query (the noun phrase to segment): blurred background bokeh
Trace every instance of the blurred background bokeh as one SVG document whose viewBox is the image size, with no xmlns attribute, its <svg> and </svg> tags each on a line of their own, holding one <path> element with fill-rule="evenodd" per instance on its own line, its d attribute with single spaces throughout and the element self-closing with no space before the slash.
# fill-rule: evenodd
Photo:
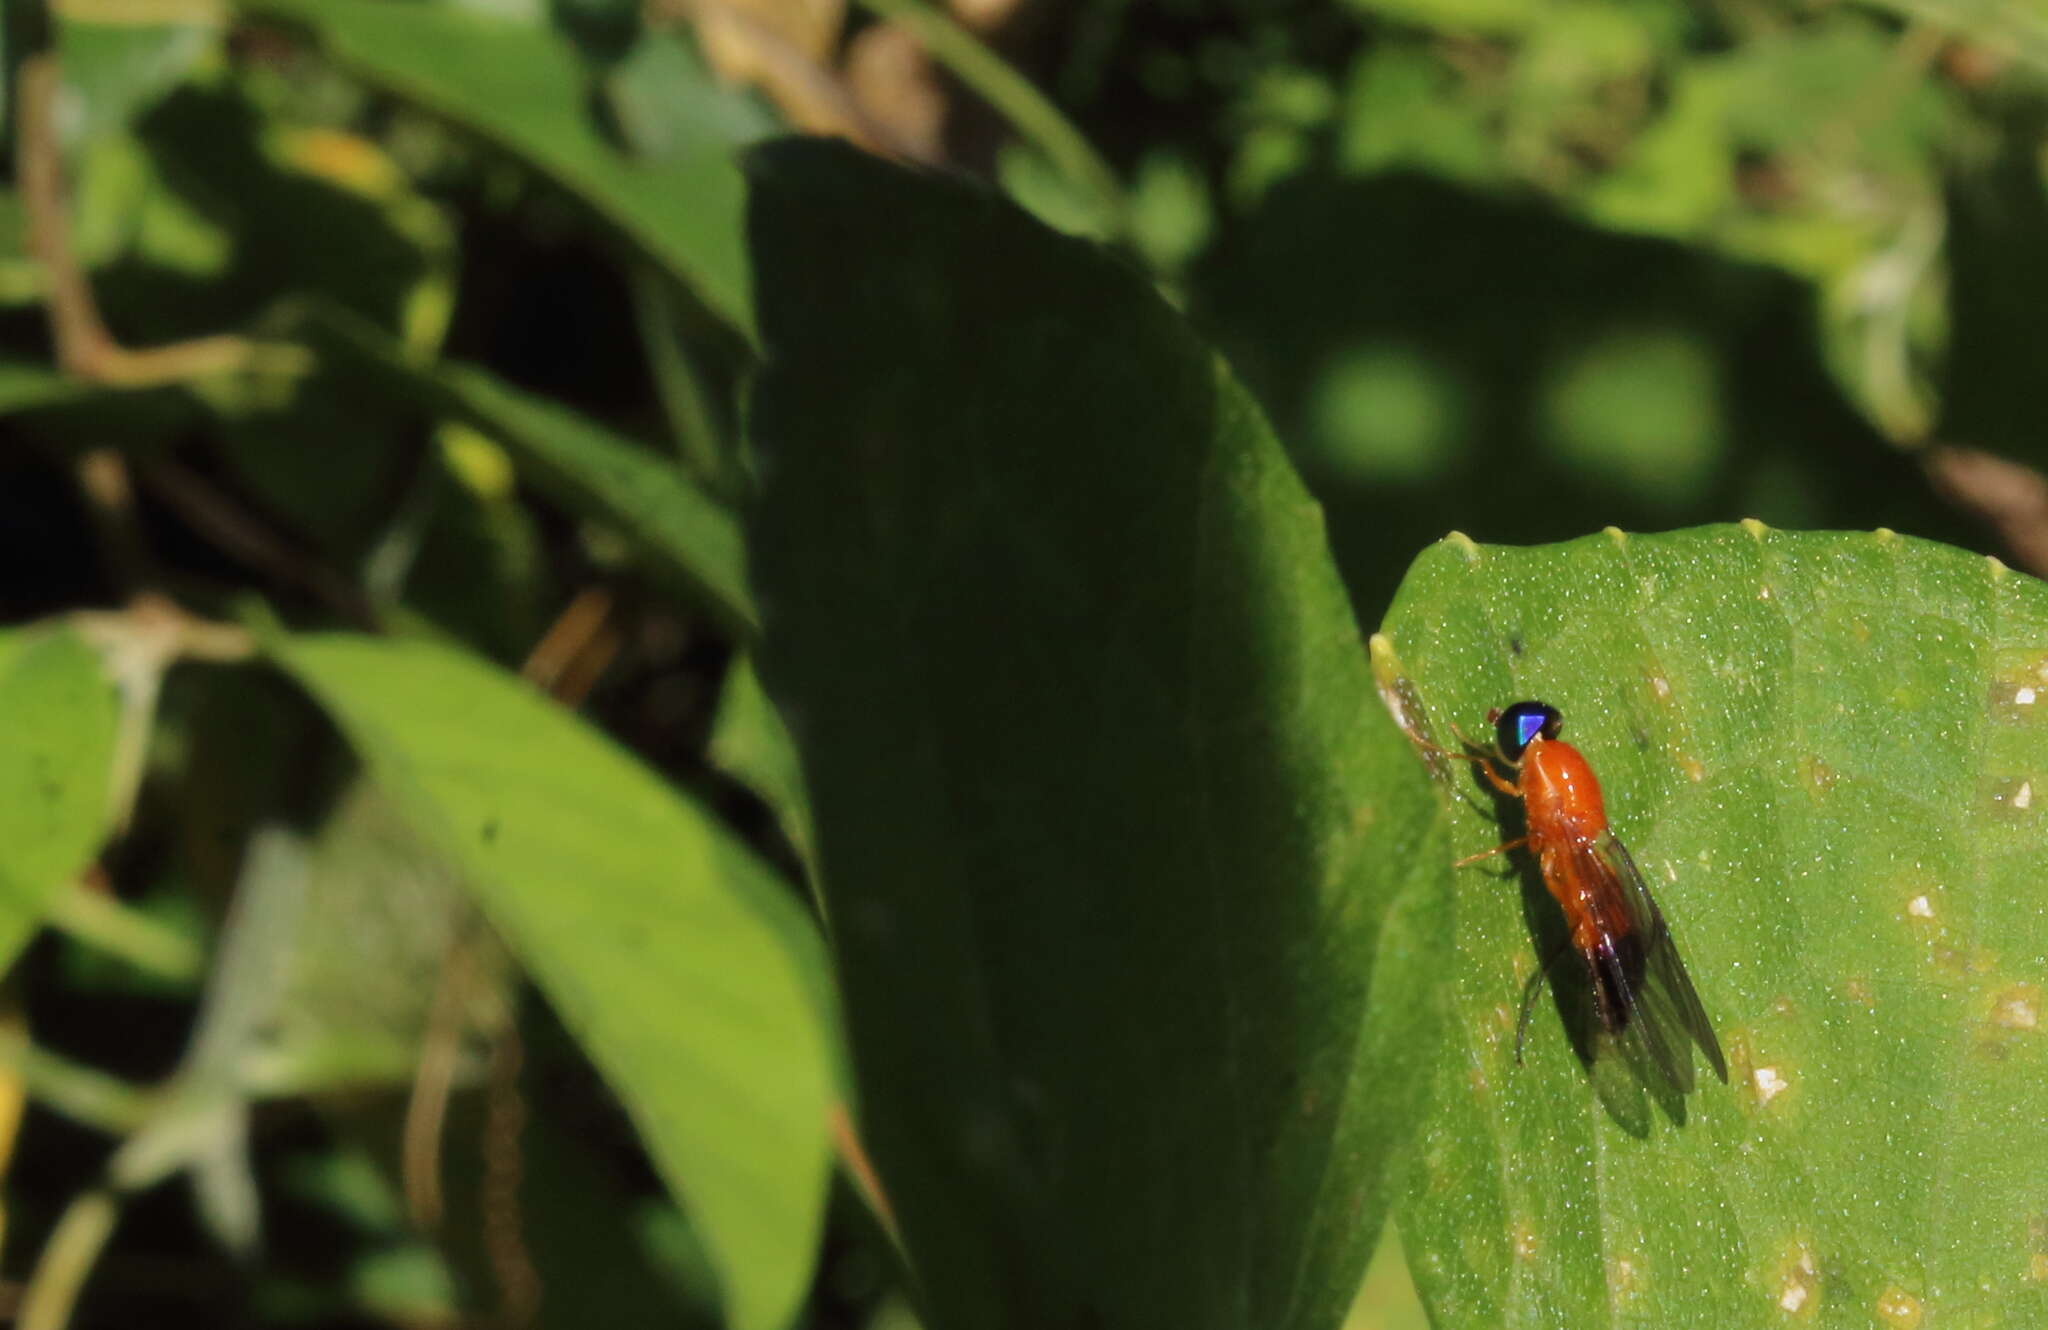
<svg viewBox="0 0 2048 1330">
<path fill-rule="evenodd" d="M 752 368 L 732 153 L 787 129 L 843 135 L 876 152 L 981 178 L 1054 226 L 1119 248 L 1227 354 L 1320 497 L 1361 624 L 1375 625 L 1411 556 L 1448 530 L 1513 543 L 1753 517 L 1783 527 L 1894 527 L 2044 568 L 2043 384 L 2048 382 L 2048 17 L 1970 0 L 1343 0 L 958 0 L 946 11 L 894 0 L 6 0 L 6 176 L 0 184 L 0 625 L 159 593 L 198 613 L 234 619 L 257 597 L 285 620 L 444 636 L 537 679 L 716 809 L 795 882 L 801 853 L 712 742 L 737 635 L 715 610 L 677 596 L 577 482 L 536 463 L 530 435 L 559 411 L 680 465 L 714 499 L 745 494 L 744 391 Z M 305 1060 L 352 1059 L 347 1092 L 268 1096 L 190 1163 L 196 1184 L 140 1192 L 103 1250 L 78 1325 L 719 1325 L 702 1253 L 610 1095 L 543 1001 L 515 982 L 434 861 L 359 782 L 326 721 L 274 677 L 234 670 L 169 679 L 131 821 L 100 874 L 126 942 L 78 925 L 37 940 L 10 980 L 4 1016 L 45 1054 L 9 1161 L 3 1273 L 13 1294 L 154 1084 L 174 1071 L 233 947 L 293 951 L 295 983 L 273 1006 Z M 880 1229 L 841 1182 L 804 1326 L 912 1326 Z M 322 914 L 286 938 L 240 938 L 221 919 L 254 826 L 283 815 L 306 830 Z M 400 1139 L 419 1096 L 420 1045 L 454 1038 L 482 1069 L 446 1109 L 448 1212 L 426 1231 Z M 1398 1260 L 1384 1252 L 1360 1296 L 1357 1330 L 1423 1323 Z M 460 956 L 471 1015 L 451 1037 L 446 968 Z"/>
</svg>

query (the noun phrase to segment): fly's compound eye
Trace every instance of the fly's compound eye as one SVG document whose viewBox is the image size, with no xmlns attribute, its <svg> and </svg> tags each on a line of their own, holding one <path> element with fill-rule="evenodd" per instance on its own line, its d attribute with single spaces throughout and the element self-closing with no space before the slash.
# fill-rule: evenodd
<svg viewBox="0 0 2048 1330">
<path fill-rule="evenodd" d="M 1539 735 L 1548 740 L 1556 739 L 1561 732 L 1562 717 L 1559 711 L 1539 701 L 1517 702 L 1498 714 L 1496 736 L 1499 749 L 1509 761 L 1519 761 L 1530 743 Z"/>
</svg>

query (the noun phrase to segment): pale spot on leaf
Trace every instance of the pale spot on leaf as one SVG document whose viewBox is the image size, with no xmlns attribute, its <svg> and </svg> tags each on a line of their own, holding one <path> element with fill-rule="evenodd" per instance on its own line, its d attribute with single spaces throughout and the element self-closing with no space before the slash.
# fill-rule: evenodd
<svg viewBox="0 0 2048 1330">
<path fill-rule="evenodd" d="M 1892 1330 L 1916 1330 L 1922 1323 L 1924 1312 L 1920 1299 L 1893 1284 L 1878 1296 L 1875 1307 L 1878 1318 Z"/>
<path fill-rule="evenodd" d="M 1783 1312 L 1793 1315 L 1803 1314 L 1811 1315 L 1818 1306 L 1819 1282 L 1818 1269 L 1811 1251 L 1801 1244 L 1787 1263 L 1783 1277 L 1778 1287 L 1777 1305 Z"/>
<path fill-rule="evenodd" d="M 1993 1020 L 2000 1027 L 2015 1030 L 2033 1030 L 2038 1028 L 2040 1019 L 2040 992 L 2031 985 L 2021 985 L 2001 991 L 1994 999 Z"/>
</svg>

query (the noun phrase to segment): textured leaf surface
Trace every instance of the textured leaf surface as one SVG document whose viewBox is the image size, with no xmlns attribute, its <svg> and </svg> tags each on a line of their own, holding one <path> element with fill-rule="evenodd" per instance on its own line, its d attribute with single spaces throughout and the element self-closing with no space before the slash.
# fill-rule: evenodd
<svg viewBox="0 0 2048 1330">
<path fill-rule="evenodd" d="M 107 827 L 110 771 L 117 718 L 116 694 L 101 667 L 99 655 L 66 629 L 44 635 L 0 634 L 0 786 L 0 966 L 10 963 L 37 927 L 53 899 L 94 856 Z"/>
<path fill-rule="evenodd" d="M 1054 236 L 1006 204 L 824 144 L 787 142 L 755 154 L 750 224 L 768 363 L 752 414 L 766 487 L 752 546 L 768 635 L 760 663 L 802 753 L 859 1081 L 865 1134 L 937 1327 L 1329 1327 L 1342 1316 L 1376 1236 L 1417 1081 L 1392 1072 L 1390 1044 L 1420 1057 L 1424 951 L 1380 954 L 1383 921 L 1408 910 L 1426 935 L 1444 851 L 1415 846 L 1432 831 L 1426 783 L 1372 695 L 1366 659 L 1313 506 L 1246 394 L 1139 276 L 1088 245 Z"/>
<path fill-rule="evenodd" d="M 331 635 L 282 642 L 281 659 L 334 715 L 390 797 L 461 866 L 491 919 L 538 979 L 630 1111 L 665 1178 L 684 1203 L 720 1267 L 731 1322 L 744 1330 L 779 1330 L 806 1291 L 824 1195 L 829 1064 L 824 1018 L 806 973 L 822 964 L 811 929 L 774 875 L 692 803 L 577 720 L 509 677 L 444 647 Z"/>
<path fill-rule="evenodd" d="M 496 19 L 456 6 L 396 3 L 391 0 L 244 0 L 248 11 L 291 18 L 310 27 L 333 57 L 359 76 L 449 118 L 465 129 L 502 146 L 579 197 L 692 289 L 710 310 L 743 330 L 750 326 L 741 235 L 743 185 L 730 153 L 752 131 L 753 122 L 718 111 L 718 93 L 706 86 L 700 136 L 694 142 L 676 141 L 657 161 L 628 158 L 604 133 L 591 112 L 593 77 L 569 41 L 540 26 Z"/>
<path fill-rule="evenodd" d="M 2048 1323 L 2048 1134 L 2042 1128 L 2048 925 L 2048 587 L 1977 556 L 1888 534 L 1780 534 L 1752 525 L 1623 538 L 1618 532 L 1537 548 L 1478 547 L 1454 536 L 1416 561 L 1385 628 L 1438 736 L 1483 734 L 1486 708 L 1533 696 L 1554 705 L 1605 785 L 1609 817 L 1657 895 L 1729 1057 L 1732 1085 L 1706 1079 L 1676 1124 L 1611 1057 L 1582 1065 L 1569 1035 L 1584 1013 L 1584 987 L 1569 960 L 1530 1025 L 1526 1066 L 1514 1066 L 1514 1008 L 1558 915 L 1524 866 L 1460 871 L 1435 1096 L 1401 1230 L 1438 1327 L 2022 1326 Z M 1501 839 L 1491 804 L 1460 769 L 1446 787 L 1454 853 L 1477 852 Z"/>
</svg>

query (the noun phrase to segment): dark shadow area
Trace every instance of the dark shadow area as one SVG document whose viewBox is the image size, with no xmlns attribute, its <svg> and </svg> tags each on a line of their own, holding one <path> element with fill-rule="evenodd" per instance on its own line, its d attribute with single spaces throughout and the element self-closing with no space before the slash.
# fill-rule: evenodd
<svg viewBox="0 0 2048 1330">
<path fill-rule="evenodd" d="M 1491 543 L 1552 542 L 1600 529 L 1656 530 L 1752 516 L 1785 527 L 1889 528 L 1981 548 L 1982 536 L 1929 492 L 1915 464 L 1880 438 L 1852 408 L 1820 362 L 1811 290 L 1775 269 L 1732 262 L 1673 242 L 1600 230 L 1531 199 L 1479 193 L 1415 175 L 1351 178 L 1304 174 L 1275 189 L 1257 212 L 1232 224 L 1191 279 L 1191 306 L 1262 402 L 1329 516 L 1331 540 L 1363 622 L 1378 620 L 1414 553 L 1454 528 Z"/>
<path fill-rule="evenodd" d="M 2037 253 L 2041 237 L 2048 232 L 2048 195 L 2043 192 L 2037 147 L 2048 132 L 2048 103 L 2030 99 L 2009 114 L 2010 135 L 2001 139 L 1998 153 L 1972 170 L 1960 170 L 1949 180 L 1947 222 L 1949 350 L 1942 381 L 1943 409 L 1937 432 L 1941 441 L 1993 449 L 2040 467 L 2048 458 L 2037 394 L 2048 368 L 2048 339 L 2013 332 L 2035 327 L 2048 303 L 2048 267 L 2015 258 Z"/>
</svg>

